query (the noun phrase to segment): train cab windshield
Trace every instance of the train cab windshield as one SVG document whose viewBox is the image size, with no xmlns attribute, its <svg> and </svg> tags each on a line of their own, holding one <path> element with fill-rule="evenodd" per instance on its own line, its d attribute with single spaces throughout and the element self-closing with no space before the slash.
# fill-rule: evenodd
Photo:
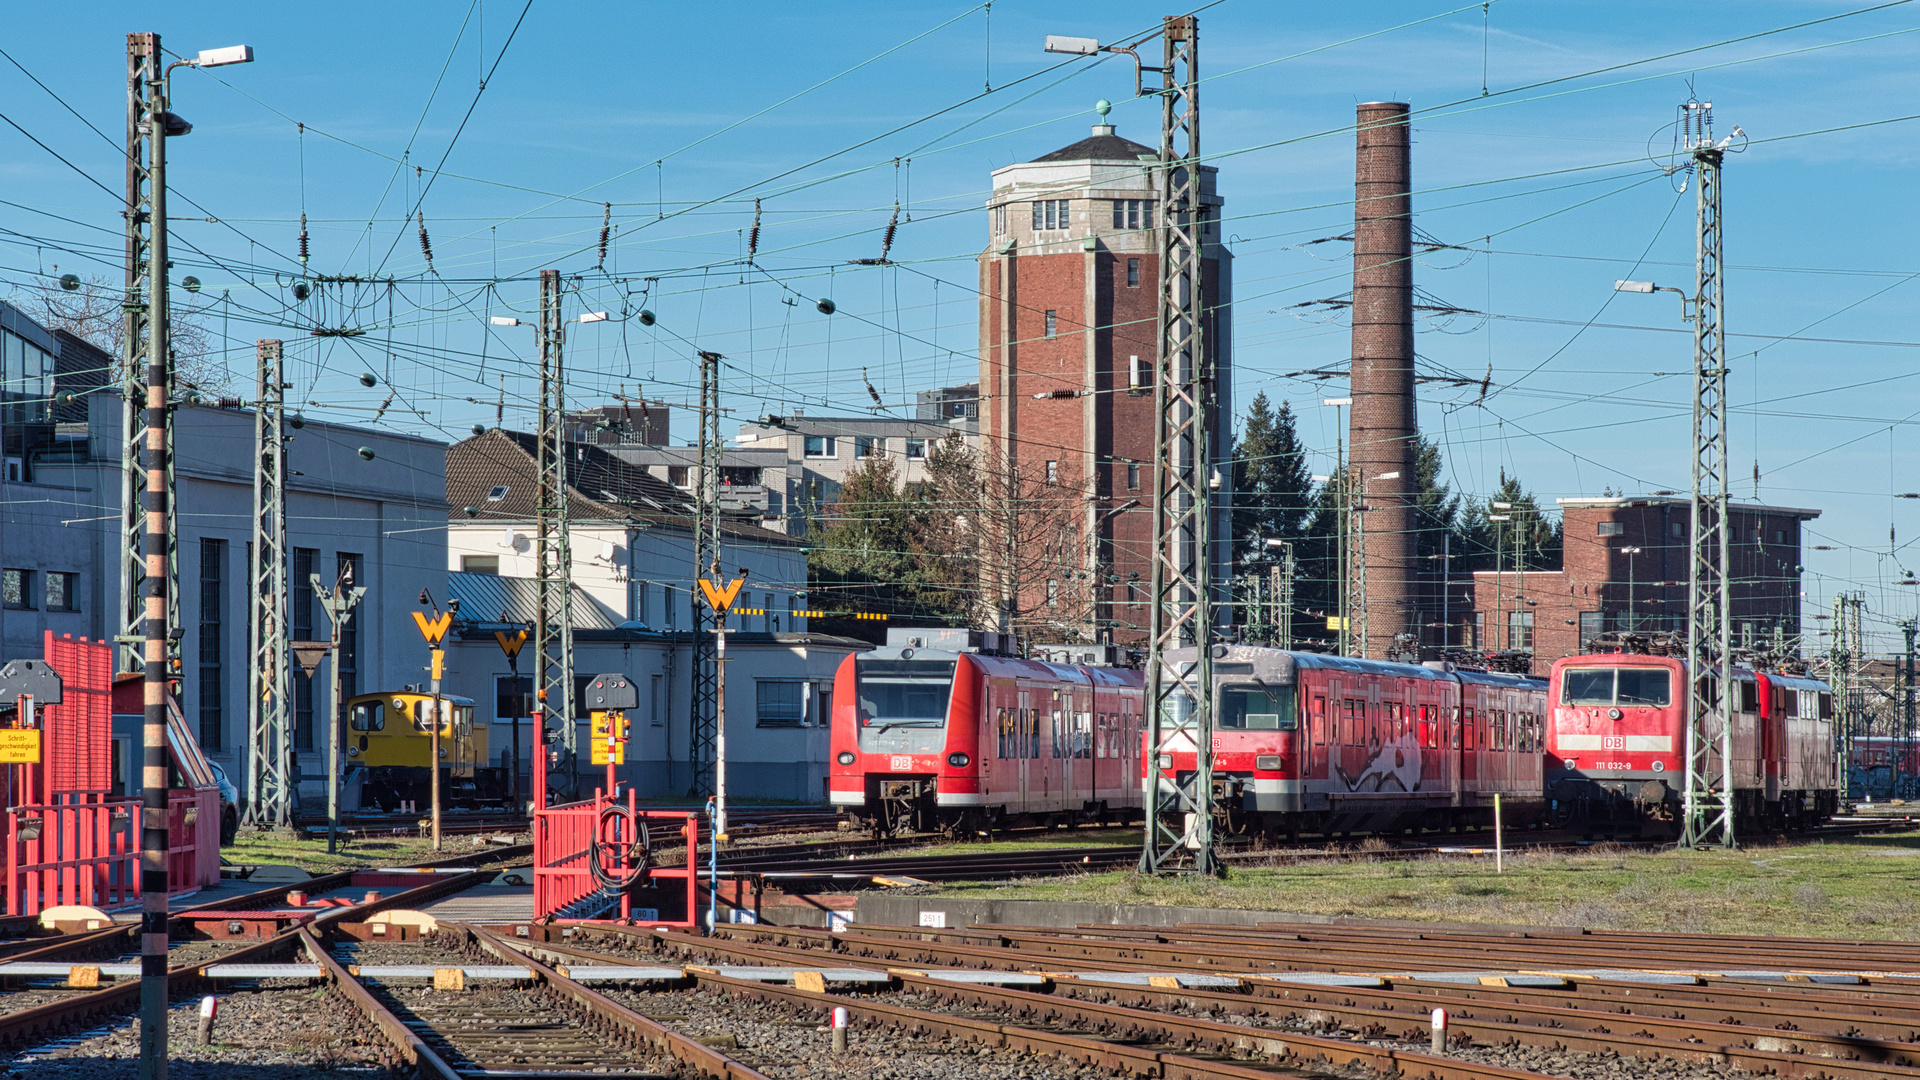
<svg viewBox="0 0 1920 1080">
<path fill-rule="evenodd" d="M 946 721 L 956 665 L 954 660 L 879 660 L 855 659 L 855 670 L 860 724 L 862 728 L 943 727 Z"/>
<path fill-rule="evenodd" d="M 1671 703 L 1672 672 L 1664 668 L 1624 667 L 1597 667 L 1593 668 L 1567 668 L 1562 672 L 1560 705 L 1664 707 Z"/>
<path fill-rule="evenodd" d="M 1292 687 L 1261 684 L 1234 683 L 1221 686 L 1216 726 L 1227 729 L 1293 731 L 1297 725 Z"/>
</svg>

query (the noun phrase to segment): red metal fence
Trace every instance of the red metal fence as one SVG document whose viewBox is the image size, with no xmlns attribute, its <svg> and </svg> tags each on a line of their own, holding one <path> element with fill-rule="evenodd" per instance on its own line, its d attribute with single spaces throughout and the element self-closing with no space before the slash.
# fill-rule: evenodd
<svg viewBox="0 0 1920 1080">
<path fill-rule="evenodd" d="M 692 928 L 697 920 L 699 815 L 682 811 L 638 810 L 630 790 L 625 804 L 596 793 L 595 799 L 536 809 L 533 821 L 535 917 L 569 917 L 567 912 L 606 888 L 592 865 L 597 858 L 605 877 L 621 883 L 633 873 L 620 858 L 644 831 L 651 845 L 664 847 L 676 840 L 684 841 L 685 863 L 668 866 L 647 866 L 637 887 L 619 892 L 618 917 L 652 925 Z"/>
<path fill-rule="evenodd" d="M 6 812 L 6 915 L 34 915 L 49 907 L 77 904 L 109 909 L 131 905 L 139 900 L 140 839 L 136 825 L 142 808 L 138 799 L 112 798 L 10 807 Z M 176 792 L 169 800 L 168 871 L 172 892 L 191 892 L 207 884 L 201 863 L 204 851 L 218 851 L 219 810 L 217 794 Z"/>
<path fill-rule="evenodd" d="M 0 767 L 0 788 L 5 804 L 6 914 L 33 915 L 49 907 L 72 904 L 112 908 L 136 903 L 139 893 L 139 799 L 112 796 L 112 651 L 102 643 L 48 634 L 43 655 L 63 680 L 62 703 L 37 709 L 42 741 L 40 762 Z M 174 704 L 169 702 L 169 735 L 173 770 L 190 785 L 169 791 L 167 862 L 170 892 L 188 892 L 219 882 L 220 798 L 205 760 Z"/>
</svg>

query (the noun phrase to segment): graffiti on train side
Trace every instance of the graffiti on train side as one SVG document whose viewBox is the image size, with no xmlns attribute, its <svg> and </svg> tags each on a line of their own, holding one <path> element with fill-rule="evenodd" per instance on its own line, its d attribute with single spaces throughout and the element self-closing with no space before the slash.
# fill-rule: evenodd
<svg viewBox="0 0 1920 1080">
<path fill-rule="evenodd" d="M 1335 772 L 1351 792 L 1413 791 L 1418 789 L 1422 776 L 1422 757 L 1417 735 L 1410 731 L 1376 748 L 1357 774 L 1350 776 L 1340 764 L 1335 764 Z"/>
</svg>

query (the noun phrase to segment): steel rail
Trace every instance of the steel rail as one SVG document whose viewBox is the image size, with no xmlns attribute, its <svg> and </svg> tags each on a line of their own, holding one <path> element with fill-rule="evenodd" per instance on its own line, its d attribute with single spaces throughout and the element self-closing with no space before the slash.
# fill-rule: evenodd
<svg viewBox="0 0 1920 1080">
<path fill-rule="evenodd" d="M 391 1045 L 400 1057 L 422 1077 L 437 1077 L 441 1080 L 464 1080 L 458 1072 L 361 984 L 338 963 L 307 928 L 303 926 L 296 931 L 299 941 L 311 960 L 320 966 L 331 987 L 367 1019 Z"/>
<path fill-rule="evenodd" d="M 31 1046 L 80 1025 L 125 1013 L 139 1004 L 141 980 L 129 979 L 62 1001 L 0 1015 L 0 1047 L 11 1048 Z M 481 883 L 491 876 L 486 870 L 449 876 L 371 903 L 335 908 L 319 915 L 307 925 L 320 928 L 351 915 L 365 916 L 383 910 L 416 905 Z M 292 947 L 299 939 L 291 929 L 225 955 L 169 969 L 169 989 L 174 992 L 205 982 L 205 970 L 213 965 L 251 962 Z M 253 894 L 233 900 L 258 899 L 262 894 Z M 348 875 L 332 875 L 314 881 L 324 881 Z M 284 893 L 285 885 L 274 891 Z"/>
<path fill-rule="evenodd" d="M 1878 1017 L 1888 1008 L 1911 1008 L 1920 1013 L 1919 986 L 1867 981 L 1873 988 L 1869 995 L 1840 993 L 1815 982 L 1763 982 L 1718 978 L 1685 988 L 1633 980 L 1581 976 L 1564 989 L 1544 990 L 1411 979 L 1390 980 L 1438 997 L 1524 1002 L 1576 996 L 1603 999 L 1611 1009 L 1632 1012 L 1656 1002 L 1683 1002 L 1713 1006 L 1720 1017 L 1728 1006 L 1773 1017 L 1784 1015 L 1783 1002 L 1816 1015 Z M 805 928 L 742 925 L 721 928 L 721 935 L 762 941 L 770 939 L 808 941 L 813 947 L 788 950 L 800 962 L 821 948 L 841 956 L 871 957 L 876 940 L 914 946 L 916 960 L 929 957 L 939 963 L 1011 968 L 1031 967 L 1003 948 L 998 932 L 869 926 L 860 931 L 836 933 Z M 1154 965 L 1103 959 L 1082 961 L 1088 969 L 1137 970 Z M 1555 968 L 1579 968 L 1576 964 L 1515 964 L 1519 971 L 1551 974 Z M 931 950 L 926 946 L 958 938 L 978 946 Z M 1145 929 L 1124 932 L 1138 938 L 1152 940 L 1161 932 Z M 889 948 L 880 960 L 899 960 L 898 950 Z M 639 933 L 610 927 L 606 930 L 636 937 Z M 1082 928 L 1074 933 L 1095 933 L 1107 928 Z M 1629 970 L 1643 969 L 1645 963 L 1638 961 Z"/>
<path fill-rule="evenodd" d="M 630 1042 L 644 1043 L 715 1080 L 770 1080 L 765 1074 L 713 1048 L 689 1038 L 552 969 L 485 930 L 468 924 L 450 923 L 442 927 L 463 935 L 500 960 L 528 966 L 537 982 L 578 1009 L 607 1023 Z"/>
<path fill-rule="evenodd" d="M 905 988 L 951 1002 L 1013 1010 L 1021 1017 L 1081 1025 L 1189 1046 L 1195 1041 L 1216 1052 L 1245 1053 L 1250 1032 L 1269 1033 L 1276 1029 L 1174 1016 L 1165 1010 L 1197 1008 L 1281 1019 L 1293 1016 L 1414 1042 L 1427 1035 L 1432 999 L 1411 993 L 1338 987 L 1313 988 L 1248 980 L 1252 994 L 1055 979 L 1050 993 L 955 983 L 915 971 L 893 968 L 887 972 Z M 1467 1043 L 1498 1045 L 1512 1042 L 1552 1049 L 1729 1065 L 1768 1075 L 1863 1080 L 1920 1075 L 1920 1045 L 1904 1040 L 1666 1019 L 1561 1007 L 1528 1010 L 1534 1023 L 1520 1023 L 1510 1008 L 1505 1020 L 1483 1018 L 1470 1008 L 1450 1013 L 1450 1030 Z M 738 960 L 772 962 L 805 970 L 807 958 L 796 950 L 774 947 L 710 946 L 708 952 L 720 952 Z M 616 964 L 620 958 L 547 942 L 541 949 Z M 1295 1042 L 1318 1038 L 1283 1033 Z M 689 972 L 704 982 L 707 974 L 694 969 Z M 676 946 L 698 948 L 692 938 Z M 1728 1042 L 1729 1037 L 1752 1040 L 1745 1044 Z"/>
<path fill-rule="evenodd" d="M 1539 1074 L 1366 1044 L 1209 1021 L 1143 1015 L 1114 1022 L 1112 1016 L 1096 1017 L 1090 1007 L 1067 1021 L 1094 1026 L 1111 1038 L 927 1010 L 877 1001 L 868 995 L 849 996 L 734 978 L 693 967 L 687 973 L 697 986 L 765 1000 L 808 1005 L 824 1013 L 841 1006 L 857 1019 L 918 1033 L 936 1033 L 1166 1080 L 1273 1080 L 1271 1065 L 1305 1066 L 1317 1061 L 1359 1064 L 1385 1074 L 1429 1077 L 1439 1080 L 1534 1080 Z M 543 942 L 534 948 L 590 960 L 621 964 L 623 958 Z M 951 986 L 895 972 L 894 977 L 915 992 L 935 994 Z M 1184 1051 L 1200 1049 L 1262 1059 L 1243 1063 L 1198 1057 Z M 995 990 L 982 990 L 977 1001 L 1008 1007 Z M 1134 1045 L 1151 1038 L 1164 1045 Z M 1059 1005 L 1046 995 L 1026 995 Z"/>
<path fill-rule="evenodd" d="M 890 935 L 897 940 L 962 940 L 987 948 L 1048 956 L 1101 957 L 1166 965 L 1263 965 L 1276 970 L 1361 970 L 1391 972 L 1407 970 L 1410 950 L 1417 953 L 1422 970 L 1482 970 L 1509 960 L 1529 970 L 1611 965 L 1637 969 L 1662 967 L 1710 973 L 1710 967 L 1775 965 L 1787 969 L 1886 971 L 1891 966 L 1885 952 L 1862 942 L 1861 953 L 1788 949 L 1786 958 L 1762 944 L 1745 947 L 1715 941 L 1690 950 L 1674 939 L 1655 936 L 1613 944 L 1572 937 L 1551 942 L 1562 954 L 1543 960 L 1539 941 L 1518 942 L 1491 939 L 1457 942 L 1442 936 L 1403 930 L 1364 940 L 1271 924 L 1236 933 L 1172 930 L 1113 930 L 1102 927 L 1076 927 L 1071 938 L 1052 928 L 999 926 L 969 930 L 871 927 L 841 937 L 851 941 Z M 1909 962 L 1920 971 L 1920 955 Z"/>
</svg>

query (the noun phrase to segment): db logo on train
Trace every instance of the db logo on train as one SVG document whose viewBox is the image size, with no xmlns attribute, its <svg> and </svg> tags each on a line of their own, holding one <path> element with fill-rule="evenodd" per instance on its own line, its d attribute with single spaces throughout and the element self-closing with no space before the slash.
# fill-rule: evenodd
<svg viewBox="0 0 1920 1080">
<path fill-rule="evenodd" d="M 894 755 L 890 757 L 889 768 L 894 771 L 910 771 L 913 767 L 912 757 L 908 755 Z"/>
<path fill-rule="evenodd" d="M 1625 750 L 1625 736 L 1611 735 L 1602 737 L 1602 750 Z"/>
</svg>

